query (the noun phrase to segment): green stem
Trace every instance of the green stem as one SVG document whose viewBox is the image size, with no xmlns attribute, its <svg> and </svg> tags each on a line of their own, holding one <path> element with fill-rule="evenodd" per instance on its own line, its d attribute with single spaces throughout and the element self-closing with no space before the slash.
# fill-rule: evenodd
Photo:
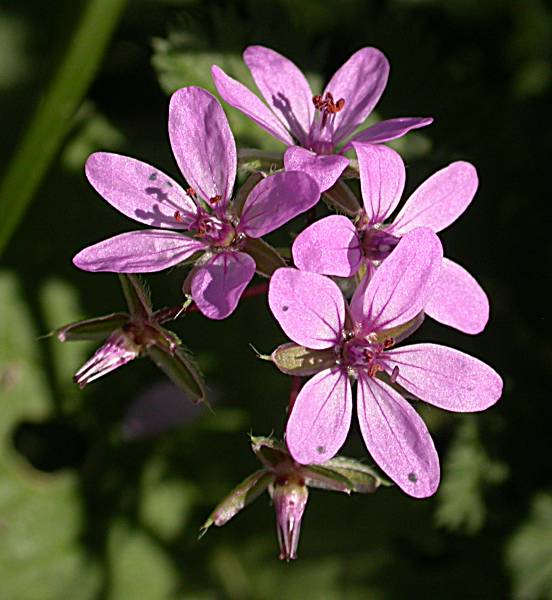
<svg viewBox="0 0 552 600">
<path fill-rule="evenodd" d="M 126 4 L 128 0 L 87 0 L 83 6 L 81 17 L 69 40 L 66 51 L 48 89 L 44 93 L 23 135 L 22 139 L 0 186 L 0 253 L 5 249 L 49 167 L 70 127 L 72 119 L 96 72 Z"/>
</svg>

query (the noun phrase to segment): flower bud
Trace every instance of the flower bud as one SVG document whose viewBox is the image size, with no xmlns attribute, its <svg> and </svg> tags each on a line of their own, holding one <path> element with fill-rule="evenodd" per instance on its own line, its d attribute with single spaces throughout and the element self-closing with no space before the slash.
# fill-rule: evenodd
<svg viewBox="0 0 552 600">
<path fill-rule="evenodd" d="M 74 381 L 82 388 L 91 382 L 138 357 L 142 350 L 141 346 L 136 343 L 131 331 L 127 331 L 123 328 L 112 332 L 108 339 L 81 368 L 74 376 Z"/>
<path fill-rule="evenodd" d="M 270 490 L 276 513 L 278 539 L 280 547 L 279 559 L 288 561 L 296 559 L 302 518 L 308 498 L 308 489 L 302 478 L 292 476 L 287 478 L 277 478 Z"/>
</svg>

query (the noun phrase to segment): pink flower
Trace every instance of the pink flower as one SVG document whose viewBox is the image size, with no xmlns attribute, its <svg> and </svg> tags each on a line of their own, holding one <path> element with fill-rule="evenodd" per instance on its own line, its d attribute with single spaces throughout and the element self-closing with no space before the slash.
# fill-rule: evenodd
<svg viewBox="0 0 552 600">
<path fill-rule="evenodd" d="M 389 62 L 377 48 L 363 48 L 356 52 L 333 76 L 321 95 L 313 95 L 307 80 L 295 64 L 275 51 L 261 46 L 250 46 L 245 51 L 243 57 L 266 104 L 245 86 L 227 75 L 216 65 L 212 67 L 213 80 L 221 97 L 229 104 L 242 112 L 273 136 L 288 146 L 284 159 L 286 170 L 301 170 L 314 177 L 323 192 L 333 185 L 348 165 L 348 159 L 335 151 L 340 145 L 349 140 L 339 152 L 345 151 L 353 140 L 374 144 L 385 142 L 405 135 L 409 130 L 429 125 L 433 118 L 396 118 L 380 122 L 353 136 L 355 129 L 364 122 L 373 110 L 385 88 L 389 72 Z"/>
<path fill-rule="evenodd" d="M 171 98 L 169 112 L 169 133 L 172 149 L 181 171 L 190 187 L 185 190 L 175 181 L 154 167 L 133 158 L 102 152 L 91 155 L 86 164 L 86 174 L 93 187 L 113 206 L 128 217 L 158 229 L 134 231 L 121 234 L 84 249 L 74 257 L 74 264 L 83 270 L 134 273 L 156 272 L 178 264 L 198 253 L 202 255 L 193 270 L 191 278 L 191 296 L 201 311 L 208 318 L 223 319 L 233 312 L 243 291 L 254 275 L 256 268 L 255 260 L 243 250 L 248 238 L 259 238 L 276 229 L 300 213 L 312 207 L 319 199 L 320 192 L 314 180 L 307 175 L 297 172 L 281 172 L 266 178 L 253 188 L 242 208 L 237 208 L 231 201 L 237 166 L 235 142 L 222 108 L 213 96 L 201 88 L 189 87 L 176 91 Z M 189 235 L 174 230 L 187 230 Z"/>
<path fill-rule="evenodd" d="M 407 493 L 415 497 L 431 496 L 438 486 L 440 474 L 438 457 L 427 429 L 417 413 L 396 389 L 396 384 L 424 401 L 447 410 L 461 412 L 481 411 L 495 403 L 501 395 L 502 381 L 498 374 L 484 363 L 459 351 L 438 345 L 423 343 L 395 349 L 395 343 L 410 334 L 416 319 L 422 311 L 438 278 L 442 260 L 442 248 L 437 236 L 427 228 L 419 228 L 405 235 L 394 251 L 367 283 L 358 287 L 348 308 L 338 286 L 326 276 L 285 267 L 276 271 L 270 283 L 269 302 L 271 310 L 287 335 L 296 343 L 308 349 L 334 352 L 335 364 L 316 373 L 300 391 L 287 424 L 286 442 L 293 458 L 301 464 L 324 462 L 336 454 L 344 442 L 350 426 L 352 410 L 351 380 L 357 380 L 357 412 L 364 441 L 375 462 Z"/>
<path fill-rule="evenodd" d="M 353 142 L 358 158 L 364 209 L 354 225 L 345 216 L 333 215 L 318 221 L 303 231 L 296 239 L 293 246 L 294 264 L 300 269 L 327 275 L 354 276 L 363 262 L 370 267 L 376 266 L 389 255 L 402 236 L 417 227 L 427 227 L 437 233 L 455 221 L 467 208 L 474 196 L 478 186 L 477 173 L 472 164 L 461 161 L 455 162 L 435 173 L 413 192 L 393 221 L 386 223 L 400 201 L 405 186 L 405 166 L 399 155 L 390 148 Z M 485 293 L 474 278 L 460 265 L 445 257 L 439 278 L 425 306 L 425 313 L 438 321 L 470 334 L 476 334 L 483 330 L 489 318 L 489 303 Z"/>
</svg>

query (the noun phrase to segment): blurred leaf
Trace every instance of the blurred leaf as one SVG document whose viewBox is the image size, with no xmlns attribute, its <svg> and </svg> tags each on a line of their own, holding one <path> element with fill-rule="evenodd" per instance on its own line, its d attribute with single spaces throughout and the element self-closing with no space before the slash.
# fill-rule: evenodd
<svg viewBox="0 0 552 600">
<path fill-rule="evenodd" d="M 534 497 L 529 514 L 524 522 L 511 538 L 507 548 L 507 562 L 514 582 L 515 598 L 522 600 L 552 599 L 552 494 L 540 493 Z"/>
<path fill-rule="evenodd" d="M 162 88 L 169 94 L 184 86 L 196 85 L 205 88 L 218 97 L 217 92 L 211 77 L 211 66 L 215 64 L 222 68 L 227 74 L 236 79 L 251 89 L 255 90 L 254 82 L 240 54 L 214 52 L 202 49 L 200 43 L 184 32 L 171 32 L 167 39 L 157 38 L 153 40 L 154 53 L 152 61 L 157 73 Z M 238 141 L 238 145 L 246 145 L 268 150 L 282 150 L 284 146 L 236 109 L 225 107 L 227 116 L 232 130 Z"/>
<path fill-rule="evenodd" d="M 89 155 L 96 151 L 114 151 L 119 150 L 123 147 L 125 139 L 123 134 L 103 115 L 97 112 L 91 103 L 85 101 L 75 117 L 75 131 L 70 137 L 65 145 L 61 158 L 65 166 L 74 171 L 80 171 Z"/>
<path fill-rule="evenodd" d="M 107 599 L 112 600 L 160 600 L 168 597 L 177 585 L 178 573 L 169 557 L 159 545 L 146 534 L 121 522 L 115 525 L 109 536 L 108 550 L 112 571 L 112 578 Z"/>
<path fill-rule="evenodd" d="M 98 587 L 98 578 L 94 566 L 86 556 L 78 536 L 82 523 L 81 507 L 75 474 L 67 472 L 50 476 L 36 471 L 16 451 L 12 444 L 12 433 L 19 421 L 44 419 L 50 414 L 51 396 L 47 380 L 43 373 L 31 316 L 26 306 L 15 276 L 3 271 L 0 275 L 0 296 L 2 300 L 2 318 L 0 322 L 0 437 L 0 534 L 0 567 L 1 595 L 12 600 L 57 600 L 79 580 L 70 597 L 76 600 L 95 597 L 92 591 Z"/>
<path fill-rule="evenodd" d="M 443 474 L 443 480 L 437 497 L 438 505 L 436 516 L 437 523 L 451 530 L 464 531 L 469 534 L 474 534 L 481 528 L 485 521 L 487 509 L 485 505 L 484 496 L 485 487 L 490 484 L 496 484 L 501 482 L 507 477 L 507 467 L 503 464 L 490 458 L 480 440 L 477 419 L 467 416 L 459 426 L 450 447 L 444 463 Z"/>
<path fill-rule="evenodd" d="M 72 35 L 60 66 L 26 130 L 24 136 L 0 186 L 0 196 L 3 200 L 0 206 L 0 253 L 5 248 L 55 155 L 70 126 L 75 112 L 90 84 L 125 5 L 127 0 L 89 0 L 84 4 L 81 19 Z"/>
</svg>

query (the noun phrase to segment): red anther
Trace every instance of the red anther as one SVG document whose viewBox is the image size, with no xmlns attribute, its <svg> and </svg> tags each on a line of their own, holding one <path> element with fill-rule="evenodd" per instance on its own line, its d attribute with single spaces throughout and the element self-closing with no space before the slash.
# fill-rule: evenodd
<svg viewBox="0 0 552 600">
<path fill-rule="evenodd" d="M 384 349 L 388 349 L 394 346 L 395 342 L 393 338 L 392 337 L 384 340 L 383 345 Z"/>
<path fill-rule="evenodd" d="M 338 101 L 335 105 L 335 112 L 339 112 L 340 111 L 344 108 L 345 102 L 346 101 L 342 98 L 338 100 Z"/>
<path fill-rule="evenodd" d="M 373 363 L 370 367 L 368 371 L 368 375 L 373 378 L 378 372 L 383 370 L 382 366 L 378 363 Z"/>
<path fill-rule="evenodd" d="M 193 198 L 195 198 L 197 195 L 195 189 L 191 187 L 189 187 L 185 189 L 185 191 L 186 193 Z"/>
<path fill-rule="evenodd" d="M 326 92 L 325 97 L 326 101 L 332 102 L 333 104 L 333 96 L 330 91 Z"/>
<path fill-rule="evenodd" d="M 322 110 L 324 107 L 325 103 L 321 95 L 314 95 L 312 99 L 314 105 L 317 110 Z"/>
<path fill-rule="evenodd" d="M 174 218 L 177 222 L 181 223 L 184 220 L 180 211 L 176 210 L 174 214 Z"/>
<path fill-rule="evenodd" d="M 215 204 L 221 201 L 222 200 L 222 196 L 217 194 L 217 195 L 213 196 L 215 197 L 210 198 L 210 202 L 214 204 Z"/>
</svg>

